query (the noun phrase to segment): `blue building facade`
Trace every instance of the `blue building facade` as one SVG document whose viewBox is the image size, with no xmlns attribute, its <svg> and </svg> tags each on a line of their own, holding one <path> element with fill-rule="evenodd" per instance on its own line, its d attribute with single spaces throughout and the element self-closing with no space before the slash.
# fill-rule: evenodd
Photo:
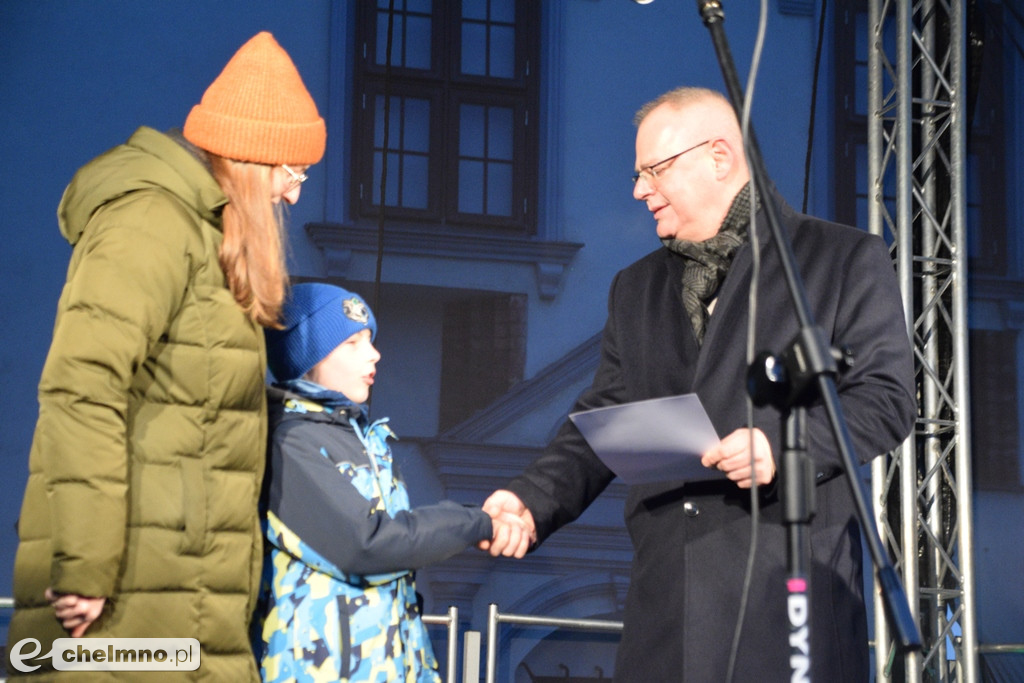
<svg viewBox="0 0 1024 683">
<path fill-rule="evenodd" d="M 328 151 L 290 211 L 290 269 L 296 279 L 327 280 L 355 289 L 372 301 L 380 323 L 381 362 L 372 400 L 374 416 L 388 416 L 400 438 L 396 451 L 416 504 L 445 497 L 477 504 L 530 461 L 550 438 L 594 370 L 608 284 L 616 271 L 659 246 L 647 209 L 632 198 L 633 114 L 643 103 L 679 84 L 724 89 L 711 41 L 692 2 L 664 0 L 643 6 L 624 0 L 396 1 L 397 21 L 386 22 L 387 2 L 231 0 L 216 3 L 55 0 L 0 2 L 0 227 L 3 237 L 0 308 L 0 468 L 7 492 L 0 500 L 0 595 L 9 595 L 17 519 L 36 411 L 36 388 L 70 251 L 56 229 L 55 211 L 64 186 L 78 167 L 143 126 L 176 128 L 238 46 L 259 30 L 270 30 L 291 55 L 328 124 Z M 969 189 L 972 199 L 972 327 L 985 354 L 974 373 L 986 432 L 974 441 L 983 454 L 976 498 L 978 615 L 983 642 L 1024 642 L 1024 601 L 1017 586 L 1024 569 L 1022 544 L 1006 542 L 1003 519 L 1024 520 L 1024 456 L 1020 399 L 1024 385 L 1022 245 L 1017 227 L 1024 216 L 1024 171 L 1019 156 L 1024 120 L 1024 69 L 1012 4 L 987 3 L 1005 24 L 990 26 L 986 87 L 1000 96 L 979 99 Z M 854 223 L 863 217 L 857 155 L 842 156 L 858 133 L 856 93 L 863 89 L 857 3 L 772 0 L 753 102 L 754 124 L 771 177 L 789 203 L 818 215 Z M 628 583 L 630 547 L 620 516 L 625 489 L 616 481 L 584 515 L 523 561 L 496 560 L 474 550 L 420 574 L 429 613 L 458 605 L 463 627 L 481 630 L 492 602 L 504 612 L 617 619 Z M 524 681 L 568 671 L 582 679 L 611 675 L 615 640 L 595 635 L 581 651 L 570 637 L 525 628 L 503 630 L 500 679 Z M 726 4 L 726 31 L 744 80 L 748 72 L 759 17 L 754 3 Z"/>
</svg>

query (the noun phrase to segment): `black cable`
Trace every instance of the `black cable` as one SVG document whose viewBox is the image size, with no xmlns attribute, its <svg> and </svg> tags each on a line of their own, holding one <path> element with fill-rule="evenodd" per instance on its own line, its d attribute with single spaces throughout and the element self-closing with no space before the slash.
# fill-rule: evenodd
<svg viewBox="0 0 1024 683">
<path fill-rule="evenodd" d="M 386 204 L 386 196 L 389 142 L 390 138 L 390 106 L 391 62 L 394 28 L 394 0 L 389 0 L 388 19 L 385 55 L 385 72 L 383 94 L 384 99 L 383 114 L 382 156 L 377 235 L 375 275 L 370 304 L 370 308 L 380 315 L 379 305 L 381 294 L 382 267 L 384 252 L 384 239 Z M 372 405 L 373 393 L 372 390 L 366 402 L 369 409 Z M 376 103 L 371 101 L 368 105 L 371 112 L 376 112 Z"/>
<path fill-rule="evenodd" d="M 808 125 L 808 139 L 805 159 L 803 193 L 802 213 L 807 213 L 808 207 L 809 182 L 814 133 L 819 74 L 823 44 L 827 6 L 827 0 L 822 0 L 822 6 L 819 21 L 818 34 L 812 82 L 811 103 Z"/>
<path fill-rule="evenodd" d="M 384 253 L 384 238 L 386 203 L 386 194 L 390 132 L 390 112 L 391 60 L 394 35 L 394 0 L 389 0 L 385 60 L 385 71 L 383 95 L 384 99 L 383 118 L 382 160 L 381 171 L 378 218 L 376 264 L 371 310 L 376 310 L 379 304 L 382 273 L 382 265 Z M 370 103 L 371 111 L 376 111 L 375 103 Z"/>
<path fill-rule="evenodd" d="M 751 507 L 751 536 L 739 607 L 727 667 L 726 683 L 732 682 L 748 605 L 754 567 L 759 541 L 760 504 L 754 447 L 754 423 L 752 398 L 747 391 L 746 399 L 751 475 L 750 501 Z M 760 249 L 757 231 L 756 214 L 758 205 L 756 184 L 751 176 L 750 185 L 750 221 L 748 231 L 751 240 L 752 258 L 752 272 L 748 295 L 747 341 L 746 356 L 747 368 L 755 358 L 756 323 L 758 307 L 758 283 L 761 269 Z M 748 136 L 756 78 L 759 70 L 765 35 L 768 10 L 766 0 L 759 0 L 760 11 L 757 34 L 754 47 L 740 122 L 742 138 L 745 146 Z"/>
</svg>

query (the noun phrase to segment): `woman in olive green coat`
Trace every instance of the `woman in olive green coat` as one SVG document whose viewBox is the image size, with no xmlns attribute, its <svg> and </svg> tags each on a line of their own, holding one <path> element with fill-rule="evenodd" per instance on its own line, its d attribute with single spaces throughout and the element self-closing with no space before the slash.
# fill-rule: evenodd
<svg viewBox="0 0 1024 683">
<path fill-rule="evenodd" d="M 296 202 L 305 170 L 323 156 L 326 134 L 323 120 L 287 53 L 264 31 L 241 47 L 190 113 L 180 134 L 139 128 L 129 140 L 81 168 L 65 192 L 58 212 L 61 230 L 74 248 L 39 389 L 40 412 L 29 461 L 30 472 L 21 512 L 14 579 L 16 609 L 8 631 L 8 674 L 55 675 L 49 653 L 56 638 L 196 638 L 201 646 L 199 667 L 185 677 L 222 681 L 259 680 L 247 633 L 262 562 L 257 505 L 263 471 L 266 425 L 263 326 L 276 326 L 287 285 L 283 256 L 280 202 Z"/>
</svg>

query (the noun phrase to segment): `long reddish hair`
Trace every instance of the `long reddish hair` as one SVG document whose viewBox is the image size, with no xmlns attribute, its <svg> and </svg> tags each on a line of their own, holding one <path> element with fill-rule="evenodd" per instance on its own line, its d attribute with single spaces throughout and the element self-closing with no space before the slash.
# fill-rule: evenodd
<svg viewBox="0 0 1024 683">
<path fill-rule="evenodd" d="M 280 328 L 280 313 L 288 285 L 286 262 L 283 211 L 280 203 L 275 204 L 270 201 L 272 166 L 237 161 L 210 154 L 213 174 L 229 201 L 223 212 L 223 241 L 219 251 L 219 263 L 226 277 L 229 288 L 238 304 L 253 321 L 265 327 Z"/>
</svg>

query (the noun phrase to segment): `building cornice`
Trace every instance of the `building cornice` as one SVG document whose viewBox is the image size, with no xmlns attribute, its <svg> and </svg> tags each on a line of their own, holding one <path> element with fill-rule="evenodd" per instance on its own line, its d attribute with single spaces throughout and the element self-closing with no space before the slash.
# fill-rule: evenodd
<svg viewBox="0 0 1024 683">
<path fill-rule="evenodd" d="M 351 224 L 324 222 L 312 222 L 305 225 L 306 232 L 313 244 L 323 252 L 327 277 L 347 280 L 353 260 L 360 257 L 376 256 L 381 243 L 385 254 L 418 259 L 450 259 L 479 262 L 501 262 L 533 266 L 537 290 L 541 299 L 551 300 L 558 294 L 568 265 L 584 244 L 574 242 L 548 241 L 519 236 L 508 236 L 438 230 L 426 231 L 410 226 L 388 226 L 381 237 L 376 228 Z M 435 269 L 439 281 L 421 284 L 447 286 L 451 282 L 445 269 Z M 508 278 L 496 272 L 496 286 Z"/>
</svg>

